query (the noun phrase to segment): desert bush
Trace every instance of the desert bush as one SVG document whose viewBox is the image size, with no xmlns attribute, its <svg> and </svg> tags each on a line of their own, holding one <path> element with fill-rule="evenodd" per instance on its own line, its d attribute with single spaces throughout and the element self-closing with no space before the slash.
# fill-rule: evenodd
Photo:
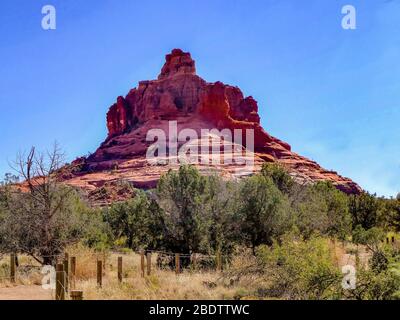
<svg viewBox="0 0 400 320">
<path fill-rule="evenodd" d="M 380 273 L 388 269 L 388 266 L 389 262 L 385 254 L 381 251 L 375 251 L 377 252 L 373 252 L 373 254 L 370 260 L 371 269 L 376 273 Z"/>
<path fill-rule="evenodd" d="M 328 240 L 317 236 L 313 236 L 308 240 L 303 240 L 302 237 L 295 233 L 288 233 L 283 239 L 281 244 L 275 242 L 273 246 L 269 248 L 264 246 L 259 249 L 257 255 L 261 264 L 263 265 L 267 276 L 270 278 L 271 284 L 267 291 L 271 296 L 290 299 L 326 299 L 337 298 L 339 294 L 341 275 L 335 263 L 329 245 Z"/>
<path fill-rule="evenodd" d="M 381 245 L 385 237 L 385 231 L 377 227 L 373 227 L 367 230 L 364 229 L 361 225 L 357 225 L 354 229 L 352 233 L 352 241 L 357 244 L 365 245 L 369 250 L 373 252 L 377 252 L 380 251 Z"/>
<path fill-rule="evenodd" d="M 350 299 L 361 300 L 391 300 L 399 298 L 400 282 L 400 277 L 395 273 L 391 270 L 386 270 L 379 272 L 369 269 L 363 268 L 359 268 L 357 271 L 356 285 L 354 290 L 348 290 L 344 291 L 344 298 Z"/>
<path fill-rule="evenodd" d="M 102 251 L 111 249 L 113 244 L 113 234 L 110 225 L 103 220 L 103 213 L 101 209 L 94 209 L 89 207 L 84 203 L 81 202 L 77 209 L 80 218 L 83 222 L 84 227 L 82 229 L 82 233 L 79 239 L 80 242 L 85 245 L 98 251 Z"/>
<path fill-rule="evenodd" d="M 341 283 L 342 275 L 336 264 L 327 239 L 319 236 L 314 235 L 306 241 L 296 230 L 283 235 L 280 241 L 274 241 L 272 246 L 263 245 L 258 248 L 256 256 L 252 256 L 245 252 L 241 252 L 234 257 L 230 266 L 224 273 L 223 281 L 227 285 L 254 289 L 247 294 L 260 298 L 297 299 L 328 299 L 341 298 Z"/>
<path fill-rule="evenodd" d="M 353 230 L 353 242 L 366 246 L 367 250 L 371 251 L 372 255 L 368 262 L 368 265 L 358 264 L 356 276 L 356 287 L 352 290 L 347 290 L 343 292 L 343 296 L 348 299 L 367 300 L 379 300 L 400 299 L 400 266 L 399 268 L 400 255 L 398 249 L 384 243 L 385 233 L 382 229 L 375 227 L 365 230 L 360 224 Z"/>
</svg>

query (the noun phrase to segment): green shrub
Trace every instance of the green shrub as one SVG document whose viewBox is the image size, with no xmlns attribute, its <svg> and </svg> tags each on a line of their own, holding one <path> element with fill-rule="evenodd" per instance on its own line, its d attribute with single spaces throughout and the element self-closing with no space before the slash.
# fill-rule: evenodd
<svg viewBox="0 0 400 320">
<path fill-rule="evenodd" d="M 265 275 L 270 283 L 267 291 L 272 297 L 276 297 L 288 299 L 325 299 L 338 298 L 340 295 L 341 274 L 335 263 L 330 249 L 328 240 L 318 236 L 312 236 L 309 240 L 305 240 L 295 232 L 291 232 L 283 237 L 281 243 L 275 242 L 272 247 L 262 246 L 257 252 L 257 256 L 264 269 Z"/>
</svg>

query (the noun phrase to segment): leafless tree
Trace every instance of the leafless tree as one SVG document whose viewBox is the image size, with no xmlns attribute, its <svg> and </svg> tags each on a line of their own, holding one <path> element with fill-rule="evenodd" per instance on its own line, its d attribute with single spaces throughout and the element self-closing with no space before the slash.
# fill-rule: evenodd
<svg viewBox="0 0 400 320">
<path fill-rule="evenodd" d="M 22 185 L 22 191 L 17 191 L 13 188 L 7 202 L 7 212 L 0 221 L 0 233 L 2 237 L 0 244 L 3 250 L 23 253 L 29 255 L 42 264 L 55 264 L 58 256 L 62 253 L 66 245 L 75 241 L 81 228 L 78 216 L 75 211 L 76 195 L 73 189 L 60 183 L 57 172 L 64 165 L 64 155 L 56 142 L 53 149 L 45 154 L 37 152 L 33 147 L 28 154 L 24 153 L 17 154 L 17 158 L 12 167 L 23 180 Z"/>
</svg>

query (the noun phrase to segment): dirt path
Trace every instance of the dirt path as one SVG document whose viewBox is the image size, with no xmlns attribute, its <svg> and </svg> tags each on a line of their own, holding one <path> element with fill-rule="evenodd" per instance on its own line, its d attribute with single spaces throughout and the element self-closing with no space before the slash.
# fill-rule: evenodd
<svg viewBox="0 0 400 320">
<path fill-rule="evenodd" d="M 357 266 L 356 265 L 356 258 L 355 253 L 350 253 L 346 252 L 351 249 L 354 252 L 358 250 L 359 259 L 361 265 L 367 266 L 368 262 L 371 257 L 371 253 L 367 250 L 366 250 L 365 246 L 358 246 L 351 244 L 347 244 L 344 246 L 341 244 L 337 244 L 335 245 L 334 246 L 334 250 L 338 265 L 340 267 L 347 265 Z"/>
<path fill-rule="evenodd" d="M 41 286 L 35 285 L 17 285 L 19 286 L 5 287 L 0 288 L 0 300 L 52 300 L 52 290 L 44 290 Z"/>
</svg>

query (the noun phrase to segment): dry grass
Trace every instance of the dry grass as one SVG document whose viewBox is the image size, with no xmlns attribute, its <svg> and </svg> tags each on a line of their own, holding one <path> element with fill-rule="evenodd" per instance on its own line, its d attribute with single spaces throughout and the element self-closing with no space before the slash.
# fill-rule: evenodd
<svg viewBox="0 0 400 320">
<path fill-rule="evenodd" d="M 68 248 L 69 257 L 75 256 L 77 261 L 76 268 L 76 275 L 70 282 L 70 286 L 78 290 L 83 290 L 85 300 L 97 300 L 108 299 L 115 300 L 140 299 L 233 299 L 237 292 L 236 288 L 223 285 L 219 280 L 221 276 L 218 272 L 185 271 L 177 276 L 173 270 L 158 270 L 155 265 L 156 255 L 152 256 L 152 271 L 151 276 L 141 277 L 140 264 L 140 255 L 133 253 L 114 253 L 102 254 L 81 246 Z M 23 274 L 22 269 L 18 269 L 17 283 L 13 284 L 7 279 L 0 279 L 0 288 L 9 288 L 19 285 L 41 285 L 42 275 L 39 270 L 32 270 Z M 103 273 L 103 288 L 97 288 L 96 274 L 97 262 L 98 258 L 105 262 L 105 267 Z M 9 256 L 4 256 L 0 263 L 0 278 L 9 276 Z M 119 283 L 117 277 L 117 261 L 119 256 L 123 256 L 123 282 Z M 29 265 L 34 263 L 31 258 L 24 256 L 19 257 L 20 266 Z"/>
<path fill-rule="evenodd" d="M 12 287 L 16 285 L 40 285 L 43 275 L 40 274 L 40 264 L 32 258 L 24 255 L 18 256 L 18 261 L 20 266 L 17 271 L 18 275 L 17 280 L 15 284 L 10 281 L 10 266 L 9 262 L 10 257 L 7 255 L 5 255 L 0 258 L 0 287 Z"/>
<path fill-rule="evenodd" d="M 77 261 L 76 268 L 76 276 L 71 281 L 70 286 L 83 291 L 84 299 L 93 300 L 162 299 L 168 300 L 187 299 L 243 299 L 255 297 L 258 285 L 262 286 L 265 283 L 258 283 L 262 278 L 258 277 L 259 271 L 252 255 L 244 252 L 235 256 L 229 267 L 223 274 L 213 271 L 196 271 L 186 270 L 177 276 L 173 270 L 161 270 L 156 267 L 156 254 L 152 258 L 152 275 L 142 278 L 140 267 L 140 255 L 131 252 L 127 253 L 98 253 L 91 249 L 81 246 L 68 247 L 70 257 L 75 256 Z M 38 269 L 25 270 L 21 266 L 18 270 L 17 284 L 13 284 L 3 277 L 9 277 L 9 256 L 3 256 L 0 260 L 0 287 L 12 287 L 16 285 L 40 285 L 43 276 Z M 348 263 L 353 257 L 345 251 L 351 246 L 338 243 L 331 243 L 331 249 L 338 266 Z M 97 259 L 104 261 L 103 280 L 102 288 L 97 287 L 96 277 Z M 119 283 L 117 277 L 117 263 L 119 255 L 123 257 L 123 282 Z M 39 265 L 32 259 L 25 256 L 19 256 L 20 266 L 33 265 Z M 245 275 L 240 276 L 240 270 L 246 270 Z"/>
<path fill-rule="evenodd" d="M 177 276 L 173 270 L 158 270 L 153 262 L 152 268 L 152 275 L 142 278 L 140 268 L 140 256 L 134 253 L 124 254 L 113 253 L 107 257 L 104 274 L 102 288 L 97 287 L 96 276 L 89 279 L 83 278 L 77 275 L 75 283 L 75 289 L 84 291 L 84 298 L 89 300 L 116 299 L 124 300 L 129 299 L 164 299 L 168 300 L 175 299 L 233 299 L 236 293 L 236 289 L 226 287 L 219 283 L 220 274 L 213 272 L 198 272 L 185 271 Z M 120 284 L 117 278 L 117 260 L 118 256 L 123 256 L 123 280 Z M 77 257 L 77 269 L 80 260 Z M 156 257 L 152 257 L 154 262 Z"/>
<path fill-rule="evenodd" d="M 335 261 L 338 267 L 341 268 L 346 265 L 351 265 L 356 266 L 356 252 L 359 258 L 359 262 L 364 268 L 368 268 L 368 262 L 373 254 L 363 245 L 357 245 L 350 243 L 345 243 L 337 241 L 330 241 L 330 246 L 333 253 L 334 253 Z"/>
</svg>

